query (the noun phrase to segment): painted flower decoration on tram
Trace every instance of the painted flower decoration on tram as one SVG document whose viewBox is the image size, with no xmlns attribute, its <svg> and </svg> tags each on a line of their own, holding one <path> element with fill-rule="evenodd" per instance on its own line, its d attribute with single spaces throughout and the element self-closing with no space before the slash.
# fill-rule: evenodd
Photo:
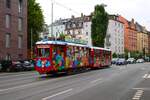
<svg viewBox="0 0 150 100">
<path fill-rule="evenodd" d="M 51 65 L 50 61 L 46 60 L 45 67 L 47 67 L 51 66 Z"/>
<path fill-rule="evenodd" d="M 36 65 L 36 66 L 41 67 L 42 67 L 42 63 L 41 59 L 38 59 Z"/>
</svg>

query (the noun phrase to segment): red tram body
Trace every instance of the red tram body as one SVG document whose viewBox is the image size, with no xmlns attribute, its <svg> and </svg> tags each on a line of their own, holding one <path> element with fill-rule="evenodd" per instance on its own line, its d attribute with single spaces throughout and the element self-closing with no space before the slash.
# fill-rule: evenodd
<svg viewBox="0 0 150 100">
<path fill-rule="evenodd" d="M 89 47 L 86 45 L 79 44 L 66 42 L 58 41 L 48 41 L 42 42 L 44 41 L 40 41 L 36 43 L 36 49 L 35 54 L 36 52 L 36 57 L 35 70 L 39 72 L 41 74 L 50 74 L 60 72 L 67 72 L 68 70 L 72 70 L 84 68 L 102 68 L 111 65 L 111 51 L 108 49 L 106 49 L 98 47 Z"/>
</svg>

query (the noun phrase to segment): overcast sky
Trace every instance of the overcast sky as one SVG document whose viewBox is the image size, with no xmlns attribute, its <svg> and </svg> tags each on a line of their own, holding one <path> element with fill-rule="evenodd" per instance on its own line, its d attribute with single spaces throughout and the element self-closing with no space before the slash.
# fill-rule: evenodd
<svg viewBox="0 0 150 100">
<path fill-rule="evenodd" d="M 81 15 L 81 13 L 86 14 L 84 15 L 89 15 L 90 13 L 94 11 L 94 7 L 96 4 L 100 4 L 103 3 L 107 5 L 106 10 L 109 14 L 119 14 L 125 17 L 126 19 L 131 20 L 131 18 L 134 18 L 135 20 L 136 21 L 142 25 L 146 26 L 147 29 L 150 30 L 150 0 L 53 0 L 55 2 L 54 5 L 54 20 L 58 20 L 60 18 L 69 18 L 72 16 L 70 15 L 75 15 L 77 17 Z M 38 3 L 40 3 L 40 7 L 41 6 L 44 13 L 45 21 L 48 24 L 52 23 L 51 22 L 51 2 L 52 0 L 37 0 Z"/>
</svg>

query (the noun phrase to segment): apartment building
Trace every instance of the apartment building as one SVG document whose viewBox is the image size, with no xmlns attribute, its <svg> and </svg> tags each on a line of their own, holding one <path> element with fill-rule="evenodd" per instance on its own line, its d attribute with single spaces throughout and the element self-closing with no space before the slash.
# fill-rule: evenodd
<svg viewBox="0 0 150 100">
<path fill-rule="evenodd" d="M 130 51 L 128 52 L 137 51 L 137 33 L 134 20 L 133 18 L 131 21 L 129 21 L 123 17 L 121 16 L 119 16 L 119 22 L 120 20 L 123 24 L 124 22 L 124 46 L 125 50 Z"/>
<path fill-rule="evenodd" d="M 105 42 L 105 48 L 109 48 L 112 52 L 113 53 L 120 54 L 124 54 L 124 24 L 121 22 L 119 20 L 117 15 L 109 15 L 109 21 L 106 35 Z"/>
<path fill-rule="evenodd" d="M 0 59 L 4 59 L 8 60 L 8 59 L 12 60 L 16 60 L 23 59 L 27 58 L 27 0 L 0 0 Z"/>
<path fill-rule="evenodd" d="M 81 42 L 90 46 L 92 45 L 91 40 L 91 16 L 89 15 L 90 16 L 86 16 L 82 14 L 81 13 L 81 17 L 76 17 L 72 16 L 71 18 L 65 19 L 60 19 L 56 21 L 51 25 L 50 24 L 49 31 L 49 37 L 53 37 L 57 38 L 61 35 L 59 34 L 65 34 L 66 36 L 71 38 L 71 40 L 75 40 L 77 42 Z M 53 27 L 53 31 L 51 31 L 52 29 Z"/>
<path fill-rule="evenodd" d="M 148 33 L 144 26 L 143 26 L 138 23 L 136 23 L 137 37 L 137 50 L 142 53 L 148 54 Z"/>
</svg>

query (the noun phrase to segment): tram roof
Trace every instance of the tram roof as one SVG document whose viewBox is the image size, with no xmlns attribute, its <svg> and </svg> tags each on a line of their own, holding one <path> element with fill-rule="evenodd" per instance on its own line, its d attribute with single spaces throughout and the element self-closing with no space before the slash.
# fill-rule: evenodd
<svg viewBox="0 0 150 100">
<path fill-rule="evenodd" d="M 36 42 L 37 46 L 39 44 L 51 44 L 64 45 L 68 45 L 75 46 L 88 47 L 88 46 L 83 44 L 73 43 L 62 41 L 40 41 Z"/>
<path fill-rule="evenodd" d="M 98 49 L 102 50 L 111 51 L 110 49 L 99 47 L 95 47 L 91 46 L 93 47 L 89 47 L 93 49 Z"/>
<path fill-rule="evenodd" d="M 90 46 L 82 44 L 74 43 L 67 42 L 63 41 L 40 41 L 36 42 L 37 45 L 40 44 L 38 45 L 43 44 L 51 44 L 64 45 L 77 46 L 84 47 L 88 47 L 92 49 L 98 49 L 102 50 L 111 51 L 110 49 L 98 47 Z"/>
</svg>

